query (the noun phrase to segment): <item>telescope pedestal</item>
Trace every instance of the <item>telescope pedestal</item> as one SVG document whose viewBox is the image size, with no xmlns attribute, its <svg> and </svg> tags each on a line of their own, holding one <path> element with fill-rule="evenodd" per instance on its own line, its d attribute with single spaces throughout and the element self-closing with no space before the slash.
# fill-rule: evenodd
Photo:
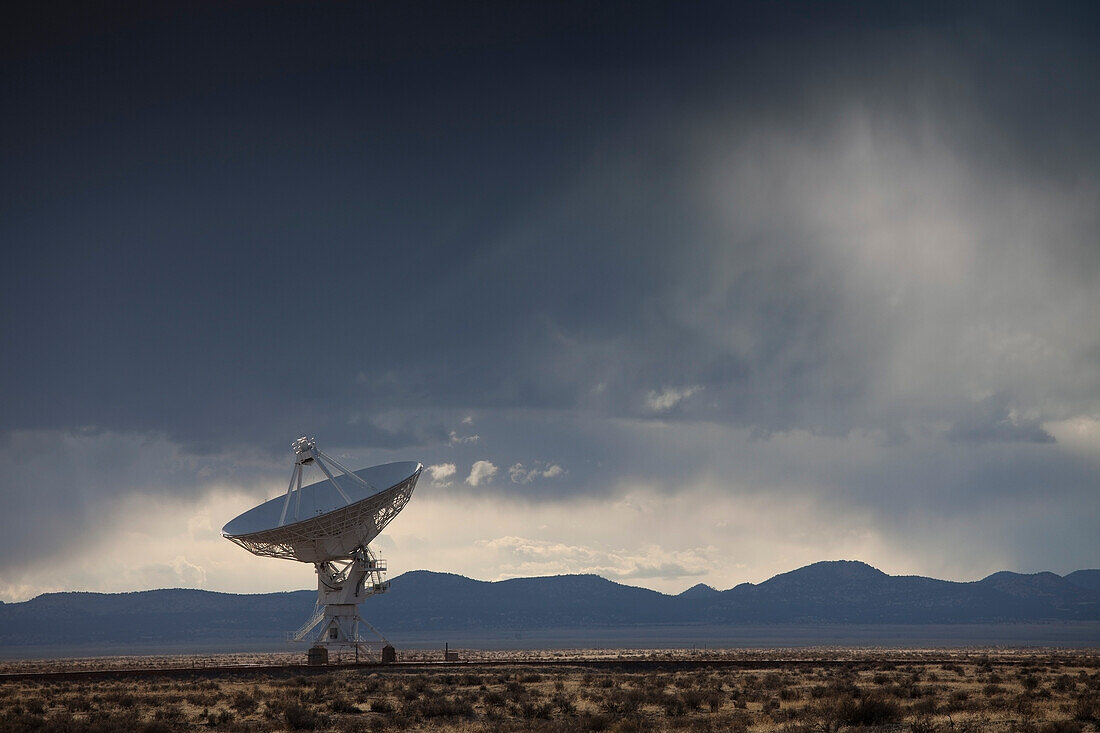
<svg viewBox="0 0 1100 733">
<path fill-rule="evenodd" d="M 296 642 L 310 642 L 313 649 L 354 648 L 357 661 L 361 650 L 369 650 L 374 641 L 363 637 L 363 630 L 370 629 L 383 648 L 390 646 L 387 640 L 371 625 L 359 615 L 359 605 L 370 596 L 387 591 L 389 583 L 383 579 L 386 568 L 385 562 L 374 557 L 367 547 L 358 547 L 352 558 L 345 561 L 329 561 L 315 564 L 318 580 L 318 598 L 313 615 L 290 639 Z"/>
</svg>

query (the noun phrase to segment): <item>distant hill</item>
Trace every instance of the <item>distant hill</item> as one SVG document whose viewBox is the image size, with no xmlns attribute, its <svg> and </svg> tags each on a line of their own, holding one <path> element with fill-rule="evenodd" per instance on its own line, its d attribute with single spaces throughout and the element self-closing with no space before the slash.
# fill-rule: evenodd
<svg viewBox="0 0 1100 733">
<path fill-rule="evenodd" d="M 1100 620 L 1100 593 L 1072 583 L 1050 572 L 1028 575 L 1006 572 L 996 573 L 980 581 L 961 583 L 916 576 L 890 576 L 860 561 L 820 562 L 773 578 L 758 585 L 743 584 L 723 593 L 708 609 L 708 622 L 813 622 L 879 624 L 976 623 L 1016 622 L 1051 620 Z"/>
<path fill-rule="evenodd" d="M 721 594 L 720 592 L 711 586 L 700 583 L 680 593 L 677 597 L 682 598 L 688 598 L 701 599 L 712 598 Z"/>
<path fill-rule="evenodd" d="M 1080 587 L 1095 590 L 1100 590 L 1100 569 L 1089 569 L 1075 571 L 1065 576 L 1064 579 L 1071 583 Z"/>
<path fill-rule="evenodd" d="M 617 629 L 666 625 L 704 625 L 709 628 L 756 624 L 969 624 L 1100 621 L 1099 570 L 1080 570 L 1063 578 L 1052 573 L 1023 574 L 1000 572 L 975 582 L 953 582 L 915 576 L 891 576 L 859 561 L 818 562 L 757 584 L 745 583 L 721 592 L 702 583 L 675 596 L 617 583 L 594 575 L 570 575 L 485 582 L 445 573 L 413 571 L 394 578 L 390 592 L 368 601 L 363 611 L 373 624 L 389 632 L 480 631 L 529 632 L 552 628 Z M 279 641 L 307 617 L 314 604 L 315 591 L 243 595 L 177 589 L 115 594 L 85 593 L 48 593 L 25 602 L 0 604 L 0 647 L 112 644 L 207 644 L 217 642 Z"/>
</svg>

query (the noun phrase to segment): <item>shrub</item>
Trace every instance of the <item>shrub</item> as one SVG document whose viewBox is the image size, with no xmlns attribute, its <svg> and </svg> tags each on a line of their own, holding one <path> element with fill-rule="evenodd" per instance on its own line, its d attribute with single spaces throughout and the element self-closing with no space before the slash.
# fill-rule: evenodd
<svg viewBox="0 0 1100 733">
<path fill-rule="evenodd" d="M 1078 696 L 1074 710 L 1074 719 L 1078 721 L 1087 722 L 1100 722 L 1100 696 L 1089 693 L 1085 693 Z"/>
<path fill-rule="evenodd" d="M 523 704 L 521 709 L 523 717 L 527 719 L 539 719 L 548 720 L 552 717 L 553 707 L 550 702 L 540 703 L 532 703 L 528 702 Z M 471 717 L 473 713 L 472 707 L 470 713 Z"/>
<path fill-rule="evenodd" d="M 609 725 L 608 719 L 601 715 L 595 715 L 588 713 L 584 713 L 575 720 L 576 725 L 575 730 L 588 731 L 603 731 L 608 729 Z"/>
<path fill-rule="evenodd" d="M 489 690 L 482 693 L 482 700 L 487 707 L 499 707 L 503 706 L 505 702 L 505 698 L 501 693 Z"/>
<path fill-rule="evenodd" d="M 34 715 L 26 713 L 21 706 L 18 711 L 13 710 L 7 714 L 0 718 L 0 725 L 2 725 L 4 730 L 21 733 L 24 731 L 39 731 L 43 729 L 46 724 L 45 718 L 40 715 Z"/>
<path fill-rule="evenodd" d="M 909 727 L 909 733 L 934 733 L 938 730 L 936 724 L 928 718 L 922 716 L 910 722 Z"/>
<path fill-rule="evenodd" d="M 671 694 L 665 694 L 661 699 L 660 704 L 667 716 L 672 717 L 676 717 L 683 716 L 687 711 L 687 707 L 684 701 L 679 695 Z"/>
<path fill-rule="evenodd" d="M 795 687 L 784 687 L 779 690 L 779 699 L 788 702 L 797 700 L 801 698 L 801 693 L 799 689 Z"/>
<path fill-rule="evenodd" d="M 245 691 L 241 691 L 236 694 L 229 705 L 242 716 L 248 716 L 255 712 L 258 707 L 259 702 L 255 696 Z"/>
<path fill-rule="evenodd" d="M 343 714 L 361 714 L 363 711 L 344 697 L 342 696 L 336 696 L 329 704 L 329 710 L 334 713 Z"/>
<path fill-rule="evenodd" d="M 311 709 L 296 702 L 292 702 L 284 709 L 284 718 L 289 728 L 293 730 L 314 730 L 321 726 L 322 722 L 315 712 Z"/>
<path fill-rule="evenodd" d="M 508 699 L 517 703 L 521 703 L 527 699 L 529 695 L 527 688 L 518 681 L 511 681 L 506 684 L 505 688 Z"/>
<path fill-rule="evenodd" d="M 192 692 L 183 697 L 191 705 L 197 707 L 207 707 L 216 705 L 220 695 L 210 693 L 198 692 Z"/>
<path fill-rule="evenodd" d="M 934 715 L 937 711 L 937 706 L 935 698 L 932 696 L 927 696 L 912 705 L 911 709 L 914 713 L 925 716 L 929 716 Z"/>
<path fill-rule="evenodd" d="M 414 719 L 420 717 L 426 718 L 449 717 L 473 717 L 474 709 L 470 703 L 442 696 L 435 696 L 416 700 L 403 706 L 402 712 L 406 717 Z"/>
<path fill-rule="evenodd" d="M 58 733 L 80 730 L 80 726 L 69 711 L 59 711 L 51 715 L 47 720 L 46 731 L 55 731 Z"/>
<path fill-rule="evenodd" d="M 1083 724 L 1077 721 L 1069 720 L 1063 720 L 1059 721 L 1049 721 L 1040 728 L 1040 733 L 1081 733 L 1083 729 Z"/>
<path fill-rule="evenodd" d="M 93 730 L 106 732 L 115 731 L 132 731 L 141 728 L 140 718 L 133 708 L 122 711 L 95 711 L 89 716 L 87 727 Z"/>
<path fill-rule="evenodd" d="M 1023 719 L 1027 719 L 1031 717 L 1033 713 L 1033 703 L 1032 698 L 1025 694 L 1019 694 L 1013 702 L 1013 708 L 1017 714 Z"/>
<path fill-rule="evenodd" d="M 641 695 L 637 690 L 626 691 L 615 689 L 609 691 L 606 696 L 598 701 L 601 709 L 607 716 L 613 719 L 621 718 L 638 710 L 642 701 Z"/>
<path fill-rule="evenodd" d="M 852 726 L 876 726 L 899 722 L 901 718 L 901 710 L 896 702 L 876 695 L 863 697 L 857 700 L 850 698 L 843 699 L 838 706 L 838 715 L 840 722 Z"/>
<path fill-rule="evenodd" d="M 1069 674 L 1063 674 L 1055 679 L 1051 686 L 1053 690 L 1064 693 L 1076 691 L 1076 682 Z"/>
<path fill-rule="evenodd" d="M 950 695 L 945 709 L 947 712 L 958 711 L 965 709 L 969 696 L 968 692 L 964 690 L 954 690 Z"/>
<path fill-rule="evenodd" d="M 648 733 L 652 730 L 652 726 L 646 719 L 635 716 L 617 720 L 610 730 L 614 733 Z"/>
<path fill-rule="evenodd" d="M 695 688 L 689 688 L 682 691 L 680 696 L 688 710 L 695 710 L 701 707 L 707 695 L 702 690 Z"/>
<path fill-rule="evenodd" d="M 750 727 L 752 719 L 747 713 L 741 712 L 736 712 L 726 716 L 715 716 L 714 721 L 715 724 L 714 729 L 726 733 L 746 733 Z"/>
<path fill-rule="evenodd" d="M 228 725 L 233 722 L 234 716 L 229 710 L 223 710 L 215 714 L 204 710 L 204 715 L 200 716 L 200 720 L 205 720 L 205 724 L 210 727 L 223 727 Z"/>
<path fill-rule="evenodd" d="M 562 715 L 567 716 L 573 716 L 576 712 L 576 706 L 574 700 L 574 696 L 559 690 L 552 698 L 551 702 L 558 708 Z"/>
</svg>

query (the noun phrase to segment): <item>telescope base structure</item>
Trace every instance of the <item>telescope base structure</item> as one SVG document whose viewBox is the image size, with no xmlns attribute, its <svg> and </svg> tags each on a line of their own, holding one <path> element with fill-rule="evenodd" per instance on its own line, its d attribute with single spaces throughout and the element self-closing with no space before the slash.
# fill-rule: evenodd
<svg viewBox="0 0 1100 733">
<path fill-rule="evenodd" d="M 326 664 L 329 650 L 354 649 L 356 662 L 362 653 L 370 658 L 377 656 L 380 661 L 393 661 L 395 657 L 393 648 L 380 632 L 359 615 L 359 606 L 366 598 L 387 591 L 389 583 L 383 579 L 386 571 L 385 561 L 377 559 L 367 547 L 359 546 L 351 559 L 340 561 L 328 561 L 315 564 L 318 580 L 318 598 L 314 612 L 299 630 L 290 635 L 290 641 L 311 643 L 309 658 L 311 664 Z M 363 634 L 368 630 L 374 635 L 372 639 Z"/>
</svg>

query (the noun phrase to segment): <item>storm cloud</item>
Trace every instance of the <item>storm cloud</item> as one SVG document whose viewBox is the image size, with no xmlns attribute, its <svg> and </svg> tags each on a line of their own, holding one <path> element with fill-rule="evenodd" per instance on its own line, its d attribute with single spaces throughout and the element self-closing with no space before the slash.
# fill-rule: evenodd
<svg viewBox="0 0 1100 733">
<path fill-rule="evenodd" d="M 423 489 L 442 503 L 499 499 L 516 510 L 468 541 L 485 554 L 445 569 L 494 577 L 577 562 L 611 576 L 680 584 L 758 579 L 759 566 L 730 570 L 720 532 L 703 547 L 686 519 L 658 540 L 620 537 L 606 547 L 583 535 L 522 536 L 509 525 L 531 507 L 555 517 L 580 500 L 614 505 L 628 495 L 711 497 L 716 505 L 804 516 L 805 505 L 831 505 L 839 531 L 884 538 L 852 547 L 908 560 L 892 570 L 976 574 L 992 568 L 1071 570 L 1096 563 L 1100 545 L 1082 517 L 1097 516 L 1100 457 L 1100 67 L 1097 11 L 1088 5 L 715 3 L 529 7 L 412 3 L 396 8 L 228 5 L 199 10 L 169 5 L 134 13 L 97 5 L 27 11 L 3 49 L 3 239 L 0 458 L 19 517 L 0 527 L 0 568 L 10 589 L 18 567 L 109 535 L 131 499 L 205 506 L 232 491 L 255 499 L 285 488 L 289 440 L 308 432 L 353 462 L 416 458 L 433 468 Z M 837 549 L 821 530 L 789 556 L 812 560 Z M 202 576 L 171 556 L 185 583 Z"/>
</svg>

